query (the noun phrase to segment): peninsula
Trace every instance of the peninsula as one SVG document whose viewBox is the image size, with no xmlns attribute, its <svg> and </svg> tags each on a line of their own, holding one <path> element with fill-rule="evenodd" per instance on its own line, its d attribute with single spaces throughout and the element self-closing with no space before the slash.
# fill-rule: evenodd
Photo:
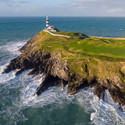
<svg viewBox="0 0 125 125">
<path fill-rule="evenodd" d="M 7 73 L 13 70 L 19 69 L 16 74 L 17 76 L 25 70 L 31 69 L 33 70 L 27 74 L 30 75 L 37 75 L 43 73 L 46 75 L 44 80 L 36 90 L 36 94 L 39 95 L 51 86 L 54 86 L 55 84 L 59 84 L 63 87 L 68 84 L 68 90 L 67 88 L 68 93 L 73 94 L 77 93 L 77 91 L 85 87 L 94 87 L 93 91 L 99 98 L 104 100 L 105 95 L 105 91 L 108 90 L 112 98 L 113 98 L 114 102 L 118 103 L 120 109 L 124 112 L 125 98 L 125 40 L 123 39 L 106 38 L 90 37 L 81 33 L 59 31 L 53 26 L 49 26 L 48 17 L 46 21 L 46 28 L 38 33 L 32 38 L 20 49 L 21 55 L 16 58 L 12 60 L 3 73 Z"/>
</svg>

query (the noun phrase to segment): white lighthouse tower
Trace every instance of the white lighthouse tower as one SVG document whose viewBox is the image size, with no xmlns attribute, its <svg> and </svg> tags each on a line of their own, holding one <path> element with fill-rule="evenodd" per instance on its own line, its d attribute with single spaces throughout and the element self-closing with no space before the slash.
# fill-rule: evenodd
<svg viewBox="0 0 125 125">
<path fill-rule="evenodd" d="M 46 20 L 46 28 L 50 27 L 49 26 L 49 17 L 47 15 Z"/>
<path fill-rule="evenodd" d="M 60 31 L 56 29 L 57 28 L 52 25 L 49 25 L 49 17 L 47 15 L 46 20 L 46 28 L 45 29 L 46 31 L 55 32 Z"/>
</svg>

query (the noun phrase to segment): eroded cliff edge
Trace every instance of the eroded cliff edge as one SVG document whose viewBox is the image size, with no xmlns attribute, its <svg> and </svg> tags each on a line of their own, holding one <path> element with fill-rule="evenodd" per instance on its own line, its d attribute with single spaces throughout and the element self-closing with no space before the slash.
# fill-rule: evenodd
<svg viewBox="0 0 125 125">
<path fill-rule="evenodd" d="M 87 86 L 88 86 L 88 88 L 93 86 L 94 88 L 94 92 L 99 98 L 104 99 L 106 89 L 110 92 L 112 98 L 113 98 L 114 102 L 118 103 L 121 110 L 123 110 L 122 108 L 125 104 L 125 62 L 123 58 L 114 58 L 110 56 L 108 57 L 101 54 L 96 55 L 90 54 L 92 53 L 87 53 L 87 50 L 80 50 L 82 49 L 78 47 L 86 44 L 87 41 L 95 40 L 93 41 L 102 44 L 103 41 L 105 45 L 110 44 L 104 39 L 100 39 L 86 38 L 82 40 L 78 38 L 72 39 L 60 37 L 56 37 L 51 35 L 50 34 L 43 31 L 41 31 L 31 39 L 27 42 L 27 44 L 20 49 L 21 53 L 21 55 L 16 58 L 12 60 L 3 73 L 7 73 L 13 70 L 19 69 L 18 70 L 16 74 L 17 75 L 18 75 L 25 70 L 31 69 L 33 70 L 27 74 L 30 75 L 35 75 L 43 73 L 47 76 L 46 77 L 42 83 L 38 87 L 35 94 L 39 95 L 49 87 L 54 85 L 56 83 L 61 84 L 63 88 L 63 86 L 68 85 L 68 93 L 73 94 L 75 94 L 78 90 Z M 77 51 L 73 49 L 74 46 L 80 49 L 77 50 Z"/>
</svg>

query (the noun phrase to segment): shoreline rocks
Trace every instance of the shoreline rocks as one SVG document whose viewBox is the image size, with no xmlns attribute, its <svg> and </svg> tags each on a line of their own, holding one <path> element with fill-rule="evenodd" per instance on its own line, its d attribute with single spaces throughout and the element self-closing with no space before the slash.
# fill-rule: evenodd
<svg viewBox="0 0 125 125">
<path fill-rule="evenodd" d="M 43 50 L 37 49 L 36 50 L 36 46 L 35 39 L 37 39 L 37 35 L 32 38 L 32 39 L 28 41 L 26 45 L 21 48 L 20 50 L 22 54 L 16 58 L 12 60 L 3 73 L 9 73 L 10 71 L 18 69 L 20 71 L 17 71 L 16 75 L 18 75 L 24 71 L 25 70 L 31 69 L 33 70 L 27 74 L 30 75 L 37 75 L 43 73 L 47 76 L 46 77 L 43 82 L 39 85 L 36 91 L 36 94 L 39 95 L 43 92 L 49 88 L 47 87 L 53 86 L 56 82 L 64 87 L 64 86 L 68 84 L 68 93 L 73 94 L 77 93 L 78 91 L 79 90 L 87 86 L 88 87 L 94 87 L 94 94 L 98 96 L 99 98 L 104 100 L 105 92 L 105 90 L 108 90 L 110 94 L 114 101 L 115 102 L 119 104 L 119 107 L 122 111 L 122 106 L 125 105 L 125 91 L 121 91 L 121 90 L 125 90 L 125 86 L 122 84 L 118 83 L 119 80 L 118 79 L 115 75 L 108 79 L 102 80 L 96 77 L 96 76 L 90 79 L 92 80 L 89 80 L 82 75 L 80 74 L 73 74 L 71 73 L 67 63 L 66 61 L 62 60 L 60 55 L 59 54 L 59 53 L 52 54 Z M 124 75 L 124 66 L 121 70 L 121 71 Z"/>
</svg>

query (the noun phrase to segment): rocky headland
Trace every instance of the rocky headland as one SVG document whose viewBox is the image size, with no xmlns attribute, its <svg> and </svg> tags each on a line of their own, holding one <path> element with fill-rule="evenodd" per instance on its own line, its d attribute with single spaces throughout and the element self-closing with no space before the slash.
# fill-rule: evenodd
<svg viewBox="0 0 125 125">
<path fill-rule="evenodd" d="M 18 75 L 25 70 L 32 69 L 27 75 L 36 75 L 44 73 L 46 77 L 42 83 L 38 87 L 35 94 L 39 95 L 47 89 L 47 88 L 56 84 L 60 84 L 63 87 L 68 84 L 68 93 L 73 94 L 77 93 L 77 91 L 85 87 L 93 87 L 94 92 L 99 98 L 104 100 L 105 95 L 105 91 L 108 90 L 110 94 L 114 101 L 114 102 L 118 103 L 120 109 L 123 110 L 122 106 L 125 106 L 125 58 L 119 54 L 120 55 L 114 54 L 118 52 L 108 52 L 109 46 L 117 47 L 118 46 L 123 45 L 124 41 L 120 41 L 109 39 L 88 37 L 85 35 L 81 40 L 81 37 L 77 38 L 66 38 L 54 36 L 44 31 L 41 31 L 32 38 L 20 49 L 21 55 L 16 58 L 12 60 L 3 73 L 9 73 L 10 71 L 18 69 L 16 75 Z M 99 51 L 101 46 L 108 48 L 107 51 L 103 50 Z"/>
</svg>

